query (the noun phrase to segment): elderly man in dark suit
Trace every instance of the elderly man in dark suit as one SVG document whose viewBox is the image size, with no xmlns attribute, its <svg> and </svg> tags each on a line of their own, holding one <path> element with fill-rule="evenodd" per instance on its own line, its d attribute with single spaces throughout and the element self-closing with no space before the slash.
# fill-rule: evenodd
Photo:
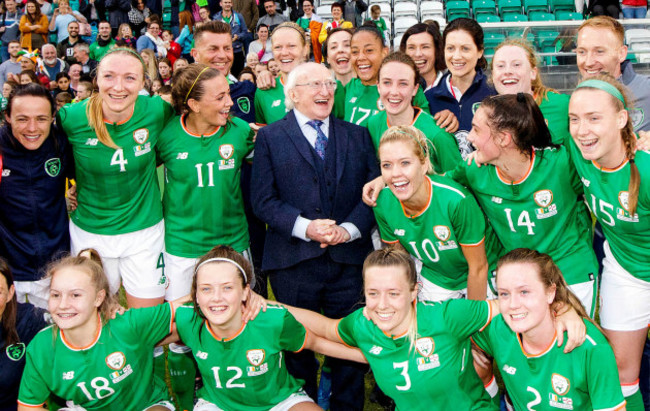
<svg viewBox="0 0 650 411">
<path fill-rule="evenodd" d="M 252 200 L 254 212 L 268 225 L 262 268 L 268 272 L 272 289 L 278 301 L 320 312 L 331 318 L 341 318 L 356 309 L 362 298 L 362 263 L 371 249 L 370 231 L 375 223 L 371 209 L 361 202 L 362 185 L 379 174 L 376 157 L 367 129 L 337 119 L 331 115 L 336 83 L 333 76 L 324 66 L 314 63 L 304 63 L 292 71 L 285 86 L 286 107 L 291 110 L 283 119 L 260 129 L 257 138 L 252 176 Z M 332 385 L 331 410 L 363 409 L 363 366 L 331 359 Z M 294 376 L 305 380 L 305 390 L 314 399 L 316 395 L 316 374 L 318 366 L 311 351 L 287 356 L 288 367 Z"/>
</svg>

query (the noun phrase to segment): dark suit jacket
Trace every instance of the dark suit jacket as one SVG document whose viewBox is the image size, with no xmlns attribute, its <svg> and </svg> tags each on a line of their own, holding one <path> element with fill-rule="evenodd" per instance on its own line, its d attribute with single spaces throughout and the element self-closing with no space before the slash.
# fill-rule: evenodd
<svg viewBox="0 0 650 411">
<path fill-rule="evenodd" d="M 375 223 L 372 210 L 361 201 L 363 185 L 377 176 L 379 172 L 375 152 L 367 129 L 330 116 L 329 136 L 336 136 L 336 161 L 337 185 L 331 215 L 326 215 L 322 210 L 318 179 L 310 144 L 303 135 L 292 110 L 282 119 L 260 129 L 257 137 L 253 164 L 251 190 L 253 209 L 256 215 L 268 225 L 262 266 L 264 270 L 283 269 L 328 252 L 333 261 L 345 264 L 361 264 L 371 249 L 370 232 Z M 291 235 L 296 219 L 300 215 L 308 219 L 334 219 L 338 225 L 344 222 L 353 223 L 360 231 L 362 239 L 322 249 L 317 241 L 306 242 Z"/>
</svg>

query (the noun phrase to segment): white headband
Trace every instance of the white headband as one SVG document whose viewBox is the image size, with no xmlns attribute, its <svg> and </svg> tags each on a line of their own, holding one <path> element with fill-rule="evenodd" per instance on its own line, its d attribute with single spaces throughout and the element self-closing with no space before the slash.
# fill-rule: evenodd
<svg viewBox="0 0 650 411">
<path fill-rule="evenodd" d="M 243 276 L 246 284 L 248 282 L 247 277 L 247 276 L 244 270 L 238 263 L 231 259 L 220 257 L 216 257 L 218 258 L 211 258 L 204 261 L 197 266 L 195 270 L 195 274 L 197 273 L 200 268 L 204 265 L 208 263 L 215 262 L 227 262 L 232 264 L 236 266 L 239 270 Z"/>
</svg>

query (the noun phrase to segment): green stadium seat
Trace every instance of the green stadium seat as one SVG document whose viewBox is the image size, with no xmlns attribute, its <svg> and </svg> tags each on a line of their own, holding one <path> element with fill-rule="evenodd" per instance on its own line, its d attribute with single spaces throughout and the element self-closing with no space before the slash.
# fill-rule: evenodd
<svg viewBox="0 0 650 411">
<path fill-rule="evenodd" d="M 503 22 L 524 22 L 529 21 L 528 16 L 518 13 L 505 13 L 507 14 L 502 14 L 503 20 Z"/>
<path fill-rule="evenodd" d="M 473 14 L 475 18 L 482 14 L 495 15 L 497 14 L 496 5 L 493 0 L 477 0 L 472 3 Z"/>
<path fill-rule="evenodd" d="M 566 11 L 575 12 L 575 7 L 574 0 L 549 0 L 549 5 L 551 13 L 555 13 L 562 10 Z"/>
<path fill-rule="evenodd" d="M 560 10 L 555 13 L 556 19 L 557 20 L 559 21 L 564 20 L 573 20 L 578 21 L 583 20 L 583 15 L 580 13 L 576 12 L 572 12 L 564 10 Z"/>
<path fill-rule="evenodd" d="M 470 4 L 466 1 L 448 1 L 446 4 L 446 12 L 447 20 L 451 21 L 456 18 L 463 17 L 470 18 Z"/>
<path fill-rule="evenodd" d="M 530 21 L 555 21 L 555 15 L 554 15 L 550 13 L 538 11 L 532 11 L 528 14 L 529 20 Z"/>
<path fill-rule="evenodd" d="M 492 55 L 495 48 L 507 38 L 504 34 L 496 32 L 486 31 L 484 34 L 484 49 L 492 49 Z"/>
<path fill-rule="evenodd" d="M 549 8 L 547 0 L 524 0 L 523 4 L 524 8 L 524 13 L 530 15 L 530 12 L 534 11 L 543 12 L 548 12 Z"/>
<path fill-rule="evenodd" d="M 552 47 L 555 48 L 553 44 L 559 35 L 559 31 L 549 30 L 541 30 L 536 32 L 535 39 L 535 43 L 539 49 L 544 49 L 548 47 Z"/>
<path fill-rule="evenodd" d="M 544 56 L 544 64 L 548 66 L 554 66 L 559 65 L 555 56 Z M 554 52 L 556 51 L 555 46 L 549 46 L 541 48 L 541 52 L 544 53 L 549 53 Z"/>
<path fill-rule="evenodd" d="M 496 15 L 484 14 L 479 14 L 476 18 L 477 22 L 480 23 L 497 23 L 501 22 L 501 18 Z"/>
<path fill-rule="evenodd" d="M 520 14 L 522 11 L 522 7 L 521 0 L 498 0 L 499 15 L 503 18 L 507 14 L 511 13 Z"/>
</svg>

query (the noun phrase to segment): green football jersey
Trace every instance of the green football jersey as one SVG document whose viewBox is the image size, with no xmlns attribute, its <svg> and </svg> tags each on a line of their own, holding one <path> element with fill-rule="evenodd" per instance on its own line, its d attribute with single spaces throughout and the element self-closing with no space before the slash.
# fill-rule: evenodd
<svg viewBox="0 0 650 411">
<path fill-rule="evenodd" d="M 378 225 L 382 241 L 388 243 L 399 243 L 412 255 L 422 261 L 421 275 L 433 283 L 448 290 L 460 290 L 467 287 L 468 265 L 460 246 L 476 246 L 485 241 L 485 248 L 491 270 L 496 266 L 496 260 L 501 256 L 501 247 L 491 230 L 486 224 L 485 218 L 474 197 L 463 187 L 447 177 L 434 175 L 425 177 L 430 185 L 429 203 L 418 215 L 406 215 L 402 204 L 387 186 L 380 192 L 374 212 Z"/>
<path fill-rule="evenodd" d="M 203 381 L 203 386 L 198 392 L 197 396 L 215 404 L 225 410 L 268 410 L 301 389 L 301 383 L 288 373 L 284 362 L 283 351 L 299 352 L 303 348 L 306 337 L 306 329 L 283 307 L 270 304 L 265 312 L 260 312 L 256 318 L 244 325 L 237 335 L 228 339 L 219 339 L 212 331 L 206 320 L 197 315 L 192 305 L 185 305 L 177 309 L 177 330 L 182 341 L 191 348 Z"/>
<path fill-rule="evenodd" d="M 503 179 L 496 167 L 492 165 L 483 165 L 479 168 L 476 164 L 468 165 L 464 162 L 446 175 L 463 185 L 471 189 L 506 251 L 522 247 L 538 250 L 551 256 L 562 272 L 568 284 L 572 285 L 593 280 L 598 273 L 598 263 L 592 247 L 591 219 L 581 197 L 583 191 L 581 182 L 571 161 L 567 148 L 562 147 L 534 151 L 529 171 L 523 179 L 517 182 L 511 183 Z"/>
<path fill-rule="evenodd" d="M 650 281 L 650 153 L 643 151 L 636 151 L 635 162 L 640 174 L 640 184 L 637 209 L 635 214 L 631 215 L 627 208 L 629 195 L 628 190 L 630 175 L 630 165 L 628 161 L 616 169 L 608 169 L 599 167 L 596 163 L 584 159 L 579 149 L 571 139 L 569 145 L 572 158 L 584 187 L 586 201 L 592 212 L 601 224 L 606 239 L 617 262 L 632 275 L 645 281 Z"/>
<path fill-rule="evenodd" d="M 255 93 L 254 103 L 255 109 L 255 120 L 257 124 L 267 125 L 283 118 L 287 112 L 285 104 L 284 85 L 279 75 L 276 79 L 275 87 L 265 90 L 257 89 Z"/>
<path fill-rule="evenodd" d="M 417 338 L 413 347 L 407 336 L 388 336 L 370 320 L 365 318 L 361 308 L 339 321 L 337 329 L 340 339 L 349 346 L 358 347 L 366 358 L 373 372 L 376 382 L 383 392 L 394 400 L 398 410 L 478 410 L 495 409 L 473 367 L 469 336 L 486 326 L 490 321 L 490 307 L 486 301 L 451 300 L 441 303 L 417 302 Z"/>
<path fill-rule="evenodd" d="M 353 78 L 345 87 L 345 99 L 342 104 L 345 104 L 344 115 L 344 120 L 367 128 L 369 118 L 379 112 L 384 110 L 384 106 L 380 99 L 378 90 L 376 85 L 369 86 L 363 85 L 361 80 L 357 78 Z M 414 106 L 421 108 L 428 113 L 429 109 L 428 102 L 421 89 L 419 89 L 414 99 Z M 339 99 L 336 104 L 340 103 Z"/>
<path fill-rule="evenodd" d="M 569 353 L 563 353 L 564 347 L 557 347 L 557 336 L 552 342 L 548 349 L 538 355 L 526 354 L 520 339 L 520 335 L 513 332 L 508 326 L 501 315 L 497 315 L 486 329 L 472 337 L 478 346 L 494 357 L 515 410 L 557 411 L 558 409 L 582 411 L 587 410 L 615 410 L 622 406 L 625 401 L 621 390 L 616 362 L 612 349 L 603 335 L 591 322 L 584 320 L 587 330 L 586 342 Z"/>
<path fill-rule="evenodd" d="M 204 254 L 217 244 L 229 245 L 240 253 L 249 247 L 248 229 L 240 185 L 241 166 L 246 156 L 253 150 L 253 132 L 245 121 L 235 118 L 225 127 L 219 127 L 210 135 L 199 136 L 191 133 L 184 125 L 185 118 L 180 116 L 171 120 L 162 132 L 158 144 L 158 154 L 165 167 L 165 187 L 163 199 L 163 209 L 165 225 L 165 250 L 172 255 L 189 258 L 195 258 Z"/>
<path fill-rule="evenodd" d="M 64 332 L 53 326 L 47 327 L 38 334 L 28 346 L 26 364 L 19 392 L 19 403 L 32 407 L 39 406 L 47 400 L 51 393 L 66 401 L 68 406 L 76 405 L 88 410 L 127 410 L 140 411 L 157 402 L 170 399 L 163 380 L 155 377 L 153 373 L 153 351 L 155 344 L 171 332 L 173 317 L 170 303 L 148 308 L 131 309 L 102 325 L 94 341 L 88 346 L 81 348 L 71 346 L 66 340 Z"/>
<path fill-rule="evenodd" d="M 424 133 L 429 142 L 430 158 L 435 173 L 441 174 L 447 171 L 452 170 L 462 161 L 457 141 L 454 136 L 439 127 L 431 115 L 416 107 L 416 112 L 415 117 L 411 125 L 417 128 Z M 391 127 L 388 120 L 386 111 L 382 111 L 369 118 L 368 127 L 375 149 L 378 149 L 380 140 L 384 132 Z"/>
<path fill-rule="evenodd" d="M 556 92 L 549 92 L 546 99 L 543 99 L 539 107 L 546 121 L 546 123 L 551 133 L 553 144 L 563 144 L 567 136 L 570 136 L 569 129 L 568 107 L 570 98 L 569 95 L 554 93 Z"/>
<path fill-rule="evenodd" d="M 105 124 L 118 149 L 113 149 L 99 142 L 95 131 L 89 126 L 86 111 L 88 100 L 72 105 L 67 105 L 59 111 L 57 123 L 66 132 L 73 149 L 76 171 L 78 206 L 71 216 L 72 221 L 83 230 L 96 234 L 113 235 L 128 233 L 151 227 L 162 220 L 161 194 L 156 177 L 156 159 L 154 151 L 161 131 L 173 113 L 173 108 L 159 97 L 138 96 L 132 116 L 125 122 L 118 124 Z"/>
<path fill-rule="evenodd" d="M 100 46 L 97 41 L 90 44 L 89 49 L 89 57 L 96 61 L 100 61 L 104 56 L 111 48 L 115 47 L 115 39 L 111 38 L 108 44 L 104 46 Z"/>
</svg>

